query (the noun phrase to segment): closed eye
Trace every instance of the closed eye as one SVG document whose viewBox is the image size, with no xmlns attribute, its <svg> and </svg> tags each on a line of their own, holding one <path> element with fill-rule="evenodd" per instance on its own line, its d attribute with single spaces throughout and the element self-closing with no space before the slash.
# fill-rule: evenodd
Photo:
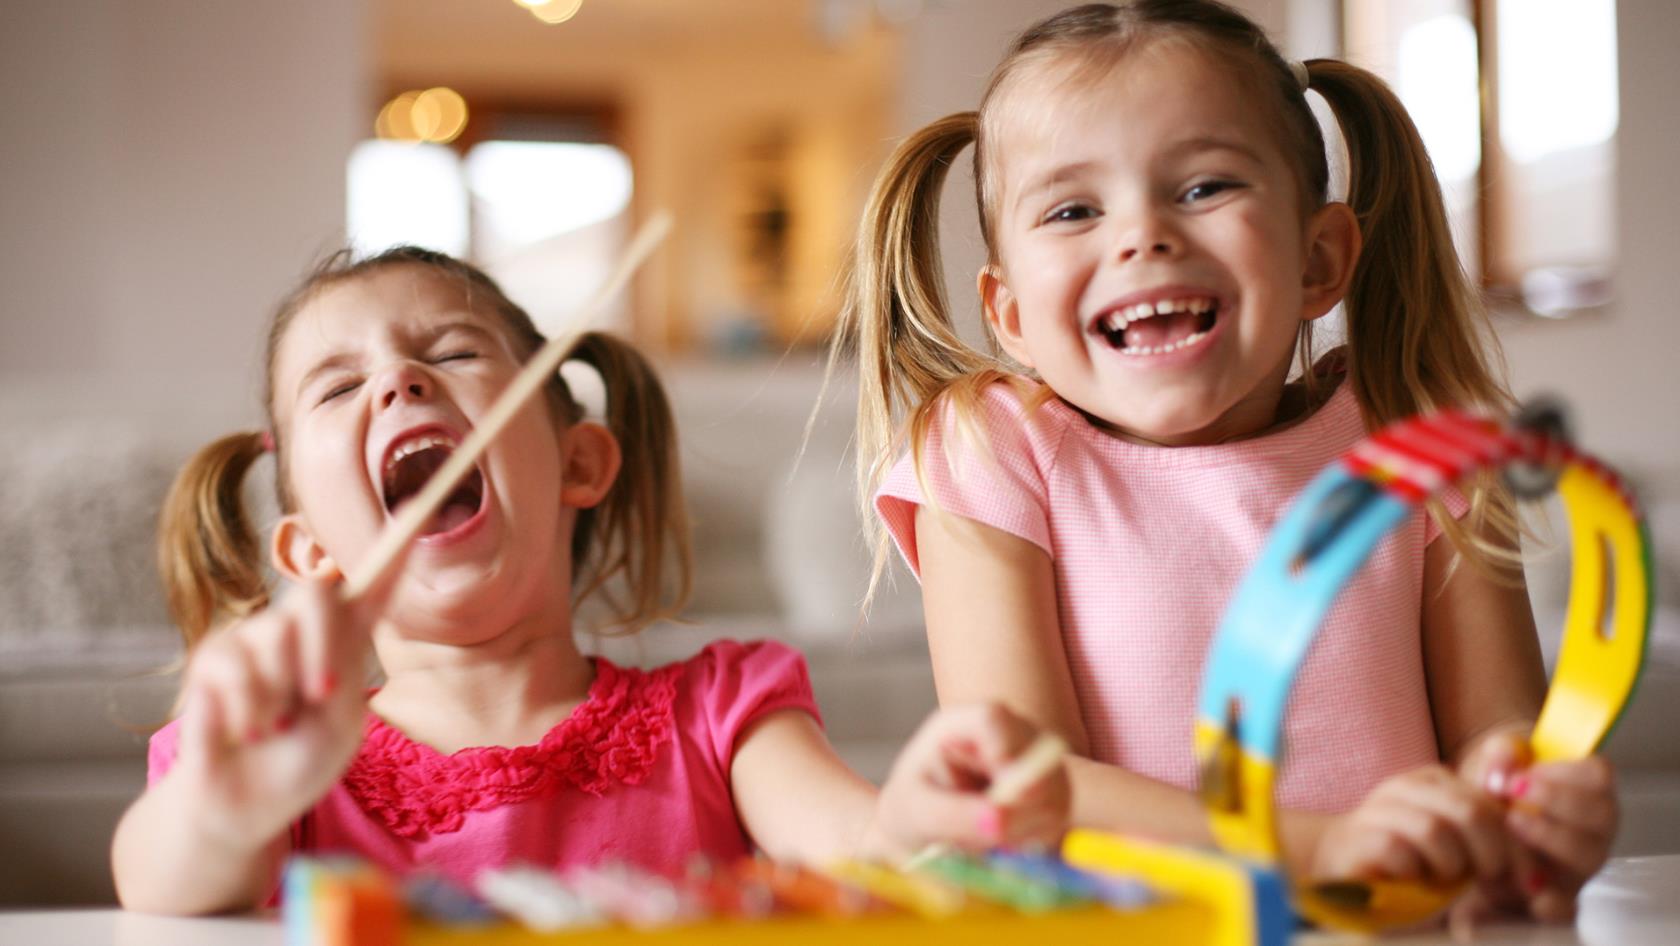
<svg viewBox="0 0 1680 946">
<path fill-rule="evenodd" d="M 478 352 L 469 350 L 459 350 L 445 353 L 434 357 L 431 361 L 434 365 L 454 361 L 470 360 L 478 358 Z"/>
<path fill-rule="evenodd" d="M 325 404 L 345 394 L 352 392 L 362 383 L 359 379 L 352 381 L 347 381 L 330 388 L 319 400 L 318 404 Z"/>
</svg>

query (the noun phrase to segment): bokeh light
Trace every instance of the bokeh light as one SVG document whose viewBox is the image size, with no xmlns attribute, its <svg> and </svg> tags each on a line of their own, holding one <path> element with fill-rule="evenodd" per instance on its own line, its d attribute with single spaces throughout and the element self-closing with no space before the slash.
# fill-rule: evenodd
<svg viewBox="0 0 1680 946">
<path fill-rule="evenodd" d="M 382 108 L 375 122 L 376 135 L 382 139 L 399 141 L 445 143 L 455 140 L 467 126 L 468 112 L 466 102 L 459 93 L 444 86 L 420 91 L 406 91 L 395 97 Z"/>
<path fill-rule="evenodd" d="M 534 17 L 547 24 L 554 25 L 566 22 L 574 17 L 581 8 L 583 0 L 514 0 L 517 4 L 528 9 Z"/>
</svg>

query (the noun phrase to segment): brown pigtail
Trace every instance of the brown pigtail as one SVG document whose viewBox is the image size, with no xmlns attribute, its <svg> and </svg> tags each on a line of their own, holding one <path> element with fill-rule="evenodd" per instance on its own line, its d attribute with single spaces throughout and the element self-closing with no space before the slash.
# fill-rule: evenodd
<svg viewBox="0 0 1680 946">
<path fill-rule="evenodd" d="M 1346 142 L 1349 165 L 1348 203 L 1357 216 L 1365 243 L 1345 300 L 1352 379 L 1372 425 L 1382 425 L 1422 411 L 1448 406 L 1508 409 L 1513 401 L 1485 352 L 1498 352 L 1480 298 L 1456 256 L 1438 181 L 1420 135 L 1395 94 L 1375 75 L 1341 61 L 1322 59 L 1308 62 L 1311 85 L 1333 109 Z"/>
<path fill-rule="evenodd" d="M 606 391 L 607 425 L 619 443 L 623 460 L 617 482 L 599 507 L 580 511 L 572 539 L 575 597 L 580 600 L 599 590 L 609 603 L 617 633 L 632 633 L 657 620 L 676 615 L 692 590 L 690 531 L 684 498 L 681 490 L 674 421 L 666 394 L 650 364 L 629 343 L 609 334 L 591 332 L 583 335 L 569 357 L 594 367 L 601 377 Z M 618 601 L 611 583 L 622 580 L 625 597 Z"/>
<path fill-rule="evenodd" d="M 264 434 L 253 432 L 226 436 L 201 449 L 186 465 L 173 482 L 161 513 L 158 540 L 158 560 L 171 614 L 181 630 L 189 652 L 219 621 L 248 615 L 266 607 L 270 595 L 261 568 L 261 545 L 243 503 L 242 484 L 252 464 L 267 452 Z"/>
<path fill-rule="evenodd" d="M 1509 411 L 1515 401 L 1502 379 L 1499 350 L 1478 291 L 1457 257 L 1438 181 L 1420 135 L 1396 95 L 1374 74 L 1340 61 L 1321 59 L 1307 62 L 1311 88 L 1322 95 L 1335 114 L 1346 143 L 1349 166 L 1348 203 L 1357 216 L 1365 242 L 1345 299 L 1350 378 L 1370 425 L 1378 427 L 1421 412 L 1448 407 Z M 1497 481 L 1489 479 L 1469 487 L 1470 513 L 1460 522 L 1438 506 L 1431 511 L 1447 537 L 1477 566 L 1508 567 L 1520 563 L 1513 544 L 1520 531 L 1513 502 Z M 1491 533 L 1505 540 L 1482 538 Z"/>
</svg>

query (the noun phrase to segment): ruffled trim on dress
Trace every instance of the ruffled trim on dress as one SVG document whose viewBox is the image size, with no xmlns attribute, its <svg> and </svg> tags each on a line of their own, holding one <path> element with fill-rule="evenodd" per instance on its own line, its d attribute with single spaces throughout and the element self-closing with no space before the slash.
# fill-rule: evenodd
<svg viewBox="0 0 1680 946">
<path fill-rule="evenodd" d="M 570 787 L 600 797 L 618 784 L 635 785 L 643 781 L 673 734 L 673 703 L 682 664 L 646 672 L 596 659 L 596 678 L 585 701 L 534 746 L 469 748 L 447 755 L 414 741 L 373 714 L 369 713 L 362 745 L 341 782 L 361 808 L 396 835 L 413 840 L 459 830 L 467 814 L 554 795 Z"/>
</svg>

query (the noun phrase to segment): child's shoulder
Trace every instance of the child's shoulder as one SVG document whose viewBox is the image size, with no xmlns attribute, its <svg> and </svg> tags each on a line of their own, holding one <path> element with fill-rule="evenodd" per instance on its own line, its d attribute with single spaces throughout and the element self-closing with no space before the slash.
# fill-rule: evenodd
<svg viewBox="0 0 1680 946">
<path fill-rule="evenodd" d="M 649 672 L 671 674 L 676 684 L 679 722 L 685 728 L 707 730 L 722 759 L 730 758 L 737 736 L 752 721 L 781 709 L 801 710 L 821 722 L 804 657 L 796 649 L 775 640 L 738 641 L 723 638 L 710 643 L 692 657 Z"/>
<path fill-rule="evenodd" d="M 937 452 L 955 448 L 959 454 L 1028 453 L 1045 459 L 1057 449 L 1065 434 L 1081 424 L 1084 416 L 1057 397 L 1045 383 L 1023 374 L 994 375 L 976 382 L 964 381 L 937 394 L 921 430 L 911 431 L 925 447 L 932 444 Z"/>
<path fill-rule="evenodd" d="M 808 670 L 803 655 L 791 646 L 776 640 L 739 641 L 722 637 L 713 641 L 692 657 L 660 669 L 676 673 L 687 687 L 698 691 L 738 699 L 753 699 L 770 692 L 810 693 Z"/>
<path fill-rule="evenodd" d="M 939 415 L 947 418 L 955 411 L 964 409 L 971 405 L 979 408 L 989 416 L 994 415 L 1016 421 L 1030 420 L 1057 422 L 1063 417 L 1054 407 L 1066 407 L 1045 383 L 1028 375 L 995 373 L 982 378 L 949 386 L 935 397 Z"/>
</svg>

